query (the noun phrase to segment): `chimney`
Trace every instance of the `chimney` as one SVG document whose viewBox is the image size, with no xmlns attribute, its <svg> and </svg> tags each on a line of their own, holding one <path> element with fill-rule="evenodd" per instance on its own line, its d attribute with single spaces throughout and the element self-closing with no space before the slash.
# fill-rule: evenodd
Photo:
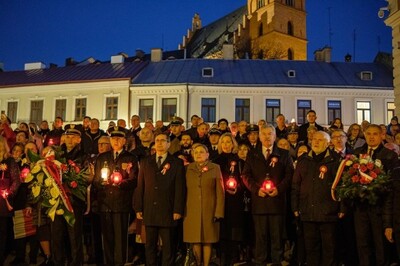
<svg viewBox="0 0 400 266">
<path fill-rule="evenodd" d="M 154 48 L 152 49 L 151 50 L 151 62 L 160 62 L 162 59 L 163 52 L 161 48 Z"/>
<path fill-rule="evenodd" d="M 352 60 L 352 56 L 348 53 L 347 53 L 344 58 L 345 60 L 345 62 L 351 62 Z"/>
<path fill-rule="evenodd" d="M 67 58 L 65 60 L 65 66 L 72 66 L 77 64 L 77 62 L 71 57 Z"/>
<path fill-rule="evenodd" d="M 324 48 L 317 50 L 314 53 L 314 60 L 320 62 L 325 62 L 330 63 L 331 61 L 331 52 L 332 48 L 327 46 L 324 47 Z"/>
<path fill-rule="evenodd" d="M 145 52 L 141 49 L 136 49 L 136 54 L 134 55 L 138 58 L 143 59 L 145 55 Z"/>
<path fill-rule="evenodd" d="M 111 64 L 124 63 L 124 56 L 122 55 L 113 55 L 115 56 L 111 56 Z"/>
<path fill-rule="evenodd" d="M 46 65 L 41 62 L 34 62 L 32 63 L 25 63 L 24 71 L 25 70 L 30 70 L 45 69 L 46 67 Z"/>
<path fill-rule="evenodd" d="M 227 60 L 231 60 L 235 59 L 232 57 L 234 56 L 233 49 L 233 44 L 223 44 L 223 59 Z"/>
</svg>

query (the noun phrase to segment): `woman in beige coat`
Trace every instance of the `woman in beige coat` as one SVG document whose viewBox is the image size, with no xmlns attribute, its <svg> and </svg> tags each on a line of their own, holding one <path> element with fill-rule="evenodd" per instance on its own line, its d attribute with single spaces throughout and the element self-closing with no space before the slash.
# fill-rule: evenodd
<svg viewBox="0 0 400 266">
<path fill-rule="evenodd" d="M 212 163 L 208 160 L 209 154 L 206 146 L 200 143 L 193 145 L 192 153 L 194 161 L 187 166 L 186 176 L 187 196 L 183 226 L 183 237 L 185 242 L 193 244 L 193 251 L 196 258 L 197 265 L 200 265 L 202 260 L 204 266 L 209 265 L 211 255 L 212 243 L 219 242 L 219 229 L 220 227 L 219 220 L 224 217 L 224 189 L 220 167 L 216 164 Z"/>
</svg>

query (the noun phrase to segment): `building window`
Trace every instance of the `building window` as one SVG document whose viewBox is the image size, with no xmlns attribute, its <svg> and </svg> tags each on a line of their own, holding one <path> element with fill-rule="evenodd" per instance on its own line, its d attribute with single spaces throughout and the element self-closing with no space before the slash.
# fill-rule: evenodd
<svg viewBox="0 0 400 266">
<path fill-rule="evenodd" d="M 139 116 L 143 118 L 144 118 L 144 120 L 150 119 L 154 120 L 153 114 L 154 104 L 154 99 L 140 99 L 139 102 Z"/>
<path fill-rule="evenodd" d="M 280 100 L 278 99 L 266 99 L 266 118 L 267 122 L 272 124 L 276 127 L 276 123 L 275 119 L 277 115 L 281 113 L 281 109 Z"/>
<path fill-rule="evenodd" d="M 265 0 L 258 0 L 257 3 L 257 8 L 260 8 L 264 6 L 265 4 Z"/>
<path fill-rule="evenodd" d="M 341 112 L 341 101 L 332 100 L 328 100 L 328 120 L 330 125 L 333 120 L 334 122 L 334 119 L 338 118 L 342 119 Z"/>
<path fill-rule="evenodd" d="M 362 80 L 366 80 L 368 81 L 372 80 L 373 76 L 373 73 L 370 71 L 362 71 L 360 74 L 361 81 Z"/>
<path fill-rule="evenodd" d="M 105 119 L 108 120 L 113 120 L 118 119 L 118 97 L 107 97 L 106 100 L 106 115 Z"/>
<path fill-rule="evenodd" d="M 216 98 L 202 98 L 201 101 L 201 117 L 203 118 L 204 122 L 215 122 L 216 120 Z"/>
<path fill-rule="evenodd" d="M 259 36 L 262 36 L 263 34 L 263 23 L 261 22 L 259 26 Z"/>
<path fill-rule="evenodd" d="M 43 120 L 43 100 L 33 100 L 35 101 L 31 101 L 30 119 L 30 123 L 31 122 L 38 124 Z"/>
<path fill-rule="evenodd" d="M 287 34 L 292 36 L 294 35 L 293 30 L 293 25 L 291 21 L 288 21 L 287 26 Z"/>
<path fill-rule="evenodd" d="M 357 113 L 357 121 L 355 121 L 359 124 L 361 124 L 362 121 L 367 120 L 369 123 L 371 120 L 371 103 L 368 101 L 359 101 L 356 103 Z"/>
<path fill-rule="evenodd" d="M 294 58 L 294 56 L 293 51 L 290 47 L 287 52 L 288 56 L 288 60 L 293 60 Z"/>
<path fill-rule="evenodd" d="M 286 5 L 290 6 L 294 6 L 294 4 L 295 0 L 285 0 L 286 4 Z"/>
<path fill-rule="evenodd" d="M 250 122 L 250 99 L 236 99 L 235 102 L 235 121 L 239 121 L 244 120 Z"/>
<path fill-rule="evenodd" d="M 166 122 L 170 121 L 172 117 L 176 115 L 177 111 L 177 99 L 175 98 L 166 98 L 162 99 L 162 121 Z"/>
<path fill-rule="evenodd" d="M 79 121 L 83 120 L 84 116 L 86 116 L 86 98 L 77 98 L 75 101 L 75 121 Z"/>
<path fill-rule="evenodd" d="M 67 100 L 65 99 L 56 99 L 55 106 L 55 116 L 53 117 L 61 117 L 64 121 L 66 117 L 66 108 Z"/>
<path fill-rule="evenodd" d="M 17 118 L 18 102 L 14 101 L 12 102 L 8 102 L 7 109 L 7 115 L 9 119 L 10 119 L 12 123 L 16 123 L 17 122 Z"/>
<path fill-rule="evenodd" d="M 395 106 L 394 102 L 387 102 L 387 115 L 386 119 L 387 123 L 390 123 L 391 119 L 391 118 L 395 116 L 395 110 L 396 106 Z"/>
<path fill-rule="evenodd" d="M 310 109 L 311 111 L 311 100 L 298 100 L 297 103 L 297 120 L 298 124 L 302 124 L 306 122 L 307 121 L 306 119 L 307 113 Z"/>
</svg>

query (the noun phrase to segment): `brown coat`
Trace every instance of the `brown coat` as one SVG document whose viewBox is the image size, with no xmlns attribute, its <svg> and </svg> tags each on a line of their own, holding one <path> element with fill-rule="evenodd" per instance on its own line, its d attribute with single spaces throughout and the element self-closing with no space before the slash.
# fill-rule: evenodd
<svg viewBox="0 0 400 266">
<path fill-rule="evenodd" d="M 187 167 L 186 175 L 187 197 L 183 225 L 183 234 L 184 242 L 193 243 L 214 243 L 219 241 L 219 230 L 220 226 L 219 222 L 214 222 L 214 218 L 224 218 L 224 187 L 220 167 L 216 164 L 209 162 L 206 165 L 207 169 L 199 169 L 196 163 L 190 163 Z"/>
</svg>

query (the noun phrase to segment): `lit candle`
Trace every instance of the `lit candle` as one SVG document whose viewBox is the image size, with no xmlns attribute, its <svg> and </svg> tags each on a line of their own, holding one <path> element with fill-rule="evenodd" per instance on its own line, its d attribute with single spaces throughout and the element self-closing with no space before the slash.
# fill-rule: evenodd
<svg viewBox="0 0 400 266">
<path fill-rule="evenodd" d="M 237 186 L 237 182 L 235 178 L 232 176 L 230 176 L 226 183 L 227 188 L 231 190 L 235 190 Z"/>
<path fill-rule="evenodd" d="M 27 169 L 26 167 L 22 169 L 20 173 L 20 176 L 22 180 L 25 180 L 30 171 L 28 167 Z"/>
<path fill-rule="evenodd" d="M 122 176 L 120 172 L 116 171 L 114 172 L 113 172 L 112 176 L 112 180 L 115 185 L 119 184 L 122 180 Z"/>
<path fill-rule="evenodd" d="M 108 167 L 107 161 L 105 161 L 103 165 L 103 168 L 101 170 L 101 177 L 103 181 L 107 181 L 108 177 L 110 173 L 110 171 Z"/>
<path fill-rule="evenodd" d="M 267 177 L 264 181 L 262 185 L 262 188 L 266 191 L 268 192 L 274 189 L 275 187 L 275 186 L 271 179 Z"/>
</svg>

